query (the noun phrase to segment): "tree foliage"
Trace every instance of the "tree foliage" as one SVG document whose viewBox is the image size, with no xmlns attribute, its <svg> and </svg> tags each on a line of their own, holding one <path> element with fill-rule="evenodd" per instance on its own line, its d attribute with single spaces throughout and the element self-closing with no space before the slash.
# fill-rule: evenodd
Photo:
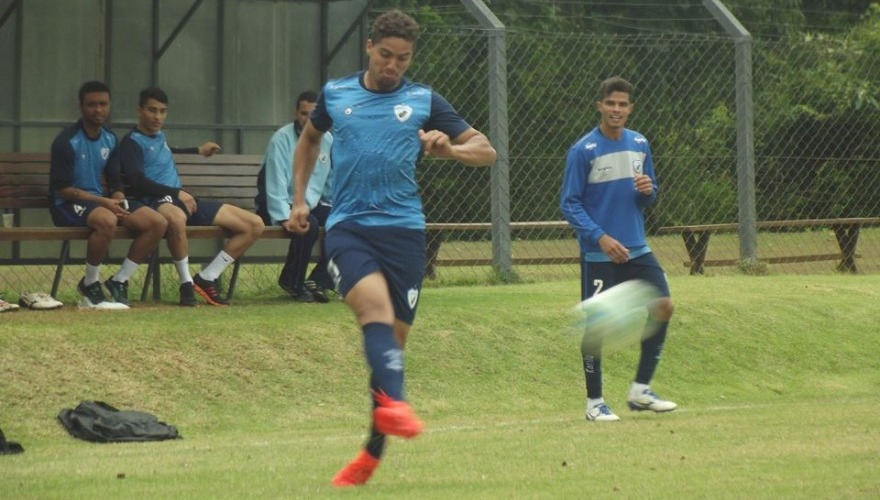
<svg viewBox="0 0 880 500">
<path fill-rule="evenodd" d="M 509 146 L 512 220 L 558 220 L 558 192 L 566 150 L 575 140 L 595 126 L 597 118 L 592 106 L 599 81 L 616 73 L 625 76 L 636 85 L 637 110 L 630 122 L 651 139 L 664 193 L 651 216 L 654 226 L 735 221 L 737 213 L 735 72 L 732 41 L 725 37 L 699 0 L 648 0 L 612 2 L 597 0 L 485 0 L 507 28 Z M 875 164 L 880 152 L 876 139 L 880 131 L 880 6 L 861 0 L 727 0 L 723 2 L 754 36 L 753 59 L 758 217 L 765 219 L 878 215 L 880 208 L 875 192 L 880 184 L 880 171 Z M 425 30 L 410 77 L 429 83 L 458 108 L 478 128 L 488 132 L 487 59 L 486 37 L 459 2 L 452 0 L 401 0 L 378 2 L 377 9 L 397 7 L 415 15 Z M 487 171 L 451 169 L 442 162 L 428 161 L 421 170 L 429 219 L 437 221 L 487 221 L 490 209 Z"/>
</svg>

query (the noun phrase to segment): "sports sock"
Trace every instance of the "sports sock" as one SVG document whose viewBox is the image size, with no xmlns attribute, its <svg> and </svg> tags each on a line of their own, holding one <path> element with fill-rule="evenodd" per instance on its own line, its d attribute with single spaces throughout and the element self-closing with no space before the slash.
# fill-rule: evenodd
<svg viewBox="0 0 880 500">
<path fill-rule="evenodd" d="M 370 323 L 363 326 L 364 346 L 365 356 L 371 371 L 370 385 L 372 390 L 376 392 L 383 392 L 395 400 L 403 400 L 403 385 L 404 373 L 403 352 L 395 340 L 392 325 L 380 323 Z"/>
<path fill-rule="evenodd" d="M 86 263 L 85 268 L 85 276 L 83 282 L 86 287 L 98 281 L 100 277 L 100 265 L 93 265 Z"/>
<path fill-rule="evenodd" d="M 179 276 L 179 281 L 181 285 L 188 282 L 192 282 L 192 278 L 190 274 L 188 256 L 178 261 L 174 261 L 173 263 L 177 271 Z"/>
<path fill-rule="evenodd" d="M 128 258 L 126 258 L 123 262 L 119 271 L 111 278 L 115 281 L 122 283 L 126 282 L 133 275 L 139 265 Z"/>
<path fill-rule="evenodd" d="M 636 382 L 633 382 L 629 394 L 629 399 L 633 399 L 641 395 L 645 390 L 649 389 L 649 386 L 650 385 Z"/>
<path fill-rule="evenodd" d="M 377 459 L 381 459 L 384 450 L 386 439 L 386 435 L 379 432 L 373 427 L 364 448 L 371 456 Z"/>
<path fill-rule="evenodd" d="M 603 395 L 603 389 L 601 365 L 601 357 L 590 354 L 594 351 L 582 345 L 582 359 L 583 363 L 586 387 L 586 391 L 588 398 L 600 399 Z"/>
<path fill-rule="evenodd" d="M 641 343 L 641 353 L 636 375 L 635 382 L 643 384 L 649 384 L 653 377 L 660 359 L 668 328 L 668 322 L 659 322 L 649 319 L 649 323 L 646 328 L 656 329 L 656 333 Z"/>
<path fill-rule="evenodd" d="M 221 250 L 209 265 L 201 270 L 198 274 L 203 278 L 209 281 L 215 281 L 222 273 L 235 259 L 230 256 L 229 254 L 222 250 Z"/>
<path fill-rule="evenodd" d="M 605 402 L 603 397 L 598 397 L 600 398 L 588 398 L 587 401 L 587 409 L 588 411 Z"/>
</svg>

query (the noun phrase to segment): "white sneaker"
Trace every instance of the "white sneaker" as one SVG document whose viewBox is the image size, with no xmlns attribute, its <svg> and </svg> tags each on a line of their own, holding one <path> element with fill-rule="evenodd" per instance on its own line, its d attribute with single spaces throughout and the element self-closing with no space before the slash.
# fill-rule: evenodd
<svg viewBox="0 0 880 500">
<path fill-rule="evenodd" d="M 0 298 L 0 313 L 17 311 L 20 308 L 19 305 L 7 302 Z"/>
<path fill-rule="evenodd" d="M 628 404 L 631 411 L 643 411 L 648 410 L 656 412 L 666 412 L 674 410 L 677 408 L 677 404 L 670 401 L 663 400 L 649 388 L 643 391 L 640 395 L 629 399 Z"/>
<path fill-rule="evenodd" d="M 106 310 L 129 310 L 130 306 L 117 302 L 104 301 L 93 304 L 87 297 L 82 297 L 78 305 L 78 309 Z"/>
<path fill-rule="evenodd" d="M 585 412 L 585 417 L 587 421 L 618 421 L 621 419 L 610 410 L 606 403 L 601 403 Z"/>
<path fill-rule="evenodd" d="M 19 305 L 26 308 L 36 310 L 49 310 L 63 307 L 63 303 L 50 296 L 51 295 L 41 292 L 27 292 L 22 294 L 19 300 Z"/>
</svg>

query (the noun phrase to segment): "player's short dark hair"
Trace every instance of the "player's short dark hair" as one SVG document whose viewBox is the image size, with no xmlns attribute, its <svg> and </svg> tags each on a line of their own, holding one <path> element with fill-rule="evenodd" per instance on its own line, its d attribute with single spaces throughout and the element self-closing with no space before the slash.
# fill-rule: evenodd
<svg viewBox="0 0 880 500">
<path fill-rule="evenodd" d="M 307 90 L 302 92 L 301 92 L 297 98 L 296 103 L 296 108 L 299 109 L 300 103 L 305 101 L 311 103 L 317 102 L 318 96 L 316 92 L 311 90 Z"/>
<path fill-rule="evenodd" d="M 83 83 L 79 89 L 78 94 L 80 104 L 82 104 L 85 96 L 87 93 L 103 92 L 107 93 L 109 96 L 110 92 L 109 87 L 104 83 L 100 81 L 88 81 Z"/>
<path fill-rule="evenodd" d="M 602 81 L 599 87 L 599 101 L 607 97 L 614 92 L 620 92 L 627 93 L 630 97 L 630 101 L 634 103 L 633 96 L 633 86 L 630 82 L 619 76 L 615 76 Z"/>
<path fill-rule="evenodd" d="M 397 9 L 386 12 L 376 18 L 372 26 L 370 38 L 374 44 L 385 38 L 394 37 L 403 39 L 414 44 L 417 40 L 420 34 L 420 29 L 418 23 L 410 16 Z"/>
<path fill-rule="evenodd" d="M 157 87 L 150 87 L 140 91 L 139 96 L 139 106 L 144 107 L 149 99 L 153 99 L 163 104 L 168 104 L 168 97 L 166 93 L 161 89 Z"/>
</svg>

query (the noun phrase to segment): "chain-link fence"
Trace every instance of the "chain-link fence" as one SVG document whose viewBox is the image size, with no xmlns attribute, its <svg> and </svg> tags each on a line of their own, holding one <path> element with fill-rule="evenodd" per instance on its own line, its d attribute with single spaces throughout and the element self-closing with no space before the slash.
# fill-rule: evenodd
<svg viewBox="0 0 880 500">
<path fill-rule="evenodd" d="M 599 123 L 594 105 L 600 80 L 618 74 L 634 82 L 636 107 L 628 125 L 646 135 L 651 142 L 661 193 L 659 203 L 648 213 L 649 242 L 670 274 L 687 273 L 690 259 L 681 234 L 657 232 L 659 227 L 737 222 L 739 209 L 735 45 L 728 36 L 666 34 L 619 36 L 508 31 L 507 36 L 510 195 L 510 221 L 560 221 L 559 192 L 568 147 Z M 877 82 L 880 76 L 877 58 L 847 56 L 844 42 L 806 37 L 799 41 L 756 41 L 753 48 L 755 206 L 758 221 L 880 217 L 880 176 L 875 138 L 880 130 Z M 423 35 L 411 77 L 426 82 L 448 98 L 476 128 L 489 131 L 486 91 L 487 31 L 434 28 Z M 428 219 L 435 222 L 490 222 L 489 172 L 429 161 L 421 168 Z M 826 225 L 773 227 L 757 232 L 757 258 L 772 263 L 762 270 L 774 273 L 818 273 L 835 271 L 840 263 L 841 248 L 830 222 Z M 577 248 L 570 230 L 549 227 L 513 230 L 512 252 L 515 274 L 528 279 L 578 276 Z M 439 262 L 493 257 L 488 230 L 444 233 Z M 706 262 L 724 264 L 709 273 L 735 272 L 741 253 L 736 230 L 711 236 Z M 867 226 L 858 233 L 856 260 L 860 272 L 880 272 L 880 230 Z M 440 279 L 457 278 L 468 270 L 439 267 Z M 485 269 L 469 271 L 480 277 Z"/>
<path fill-rule="evenodd" d="M 738 222 L 742 181 L 738 176 L 735 41 L 722 35 L 686 34 L 601 35 L 509 30 L 505 33 L 508 151 L 501 151 L 509 165 L 509 213 L 502 214 L 514 223 L 510 248 L 515 276 L 527 280 L 574 278 L 579 274 L 577 245 L 571 230 L 560 224 L 559 195 L 567 148 L 599 123 L 594 104 L 599 82 L 612 75 L 623 76 L 635 84 L 635 108 L 628 125 L 650 139 L 661 190 L 658 204 L 648 212 L 649 242 L 669 274 L 686 274 L 690 258 L 681 234 L 660 232 L 661 227 Z M 880 217 L 880 146 L 876 139 L 880 134 L 880 59 L 876 47 L 841 37 L 804 37 L 794 40 L 756 40 L 752 45 L 752 83 L 754 99 L 754 203 L 757 221 Z M 498 32 L 467 27 L 450 28 L 426 25 L 409 76 L 432 86 L 449 100 L 472 125 L 491 136 L 489 84 L 489 39 Z M 493 215 L 489 169 L 472 168 L 426 158 L 418 170 L 429 223 L 490 223 Z M 757 234 L 757 256 L 771 273 L 834 273 L 841 250 L 832 224 L 761 229 Z M 483 282 L 499 278 L 492 268 L 493 250 L 490 230 L 454 229 L 429 235 L 437 257 L 432 276 L 436 283 Z M 736 231 L 712 235 L 706 258 L 727 264 L 706 270 L 712 274 L 735 272 L 741 255 L 741 240 Z M 880 229 L 867 225 L 859 231 L 855 257 L 860 273 L 880 273 Z M 236 293 L 249 294 L 273 290 L 278 265 L 249 263 L 246 258 Z M 287 249 L 282 242 L 261 242 L 257 254 L 281 257 Z M 173 268 L 163 273 L 165 292 L 176 298 Z M 29 282 L 51 278 L 50 270 L 27 270 Z M 15 270 L 3 269 L 4 280 L 26 288 Z M 75 283 L 81 269 L 72 267 L 64 275 L 65 284 Z M 799 259 L 808 255 L 826 256 L 828 260 Z M 519 227 L 519 222 L 550 223 Z"/>
</svg>

